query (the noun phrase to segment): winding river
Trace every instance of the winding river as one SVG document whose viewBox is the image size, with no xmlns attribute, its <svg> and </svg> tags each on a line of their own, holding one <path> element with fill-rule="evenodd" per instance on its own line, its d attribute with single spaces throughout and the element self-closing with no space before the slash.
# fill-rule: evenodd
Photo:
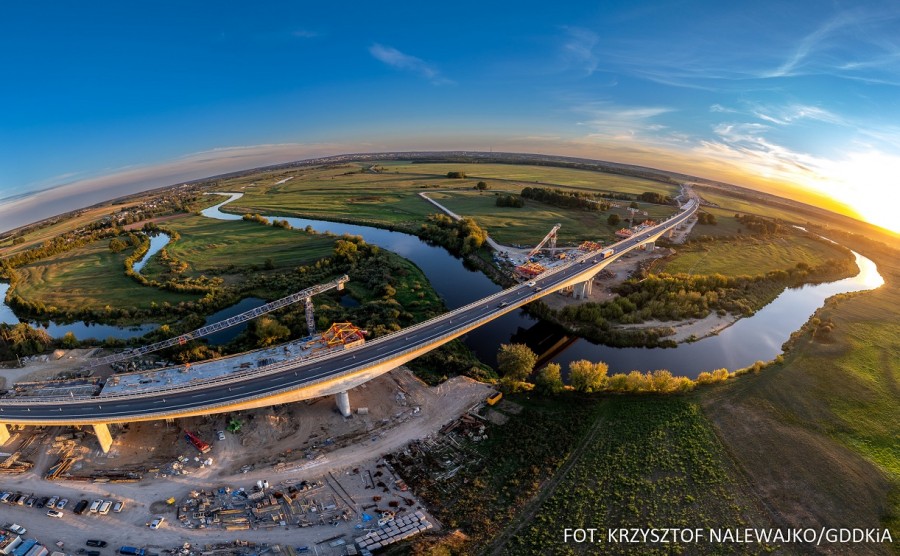
<svg viewBox="0 0 900 556">
<path fill-rule="evenodd" d="M 875 289 L 884 283 L 872 261 L 854 252 L 860 272 L 856 276 L 826 284 L 808 285 L 784 291 L 778 298 L 751 317 L 741 319 L 719 333 L 692 343 L 684 343 L 675 348 L 616 348 L 595 344 L 583 339 L 567 337 L 554 327 L 529 316 L 523 311 L 509 313 L 468 334 L 463 340 L 484 362 L 494 364 L 498 345 L 523 338 L 531 344 L 539 342 L 558 346 L 546 360 L 558 362 L 565 368 L 572 360 L 583 359 L 608 362 L 611 373 L 638 370 L 667 369 L 677 375 L 694 377 L 700 372 L 724 367 L 733 370 L 749 366 L 758 360 L 771 360 L 780 353 L 782 344 L 823 304 L 825 299 L 836 294 Z M 318 232 L 359 235 L 368 242 L 392 251 L 412 261 L 421 269 L 448 307 L 453 309 L 499 291 L 500 287 L 480 272 L 468 269 L 445 249 L 429 245 L 413 235 L 365 226 L 274 215 L 266 218 L 286 220 L 295 228 L 310 226 Z M 126 338 L 142 335 L 156 327 L 153 323 L 135 327 L 89 324 L 82 322 L 63 324 L 51 322 L 44 327 L 55 338 L 72 331 L 78 339 L 115 337 Z M 248 298 L 207 318 L 207 324 L 259 305 L 263 300 Z M 225 201 L 202 211 L 203 216 L 223 220 L 239 220 L 242 216 L 221 212 L 222 206 L 242 196 L 235 192 Z M 170 240 L 161 234 L 152 238 L 150 250 L 135 266 L 137 271 Z M 0 306 L 0 322 L 15 323 L 20 321 L 5 303 Z M 212 343 L 223 343 L 234 337 L 240 330 L 227 330 L 210 339 Z M 0 298 L 4 297 L 10 285 L 0 283 Z"/>
<path fill-rule="evenodd" d="M 568 343 L 568 347 L 549 359 L 566 367 L 572 360 L 585 359 L 608 362 L 610 373 L 637 370 L 669 369 L 675 375 L 694 377 L 701 372 L 722 368 L 734 370 L 752 365 L 757 360 L 769 361 L 781 353 L 781 347 L 793 331 L 799 329 L 827 298 L 836 294 L 875 289 L 884 283 L 872 261 L 854 252 L 860 272 L 856 276 L 829 283 L 787 289 L 778 298 L 751 317 L 741 319 L 718 334 L 692 343 L 684 343 L 675 348 L 616 348 L 595 344 L 583 339 L 566 339 L 559 331 L 546 331 L 547 327 L 543 322 L 538 328 L 540 337 L 555 336 L 550 342 Z M 368 242 L 392 251 L 414 262 L 424 273 L 449 308 L 453 309 L 499 291 L 500 287 L 480 272 L 470 270 L 443 248 L 432 246 L 409 234 L 364 226 L 274 215 L 266 215 L 270 219 L 287 220 L 295 229 L 310 226 L 318 232 L 359 235 Z M 512 336 L 534 328 L 539 322 L 521 310 L 503 316 L 473 331 L 463 340 L 485 363 L 494 363 L 498 344 L 509 342 Z M 242 216 L 221 212 L 222 206 L 242 196 L 238 193 L 231 193 L 228 200 L 202 211 L 203 216 L 225 220 L 239 220 Z"/>
</svg>

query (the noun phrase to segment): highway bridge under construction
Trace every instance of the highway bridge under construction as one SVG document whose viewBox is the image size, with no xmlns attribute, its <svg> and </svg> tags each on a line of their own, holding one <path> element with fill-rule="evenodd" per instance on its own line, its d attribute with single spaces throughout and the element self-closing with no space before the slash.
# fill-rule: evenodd
<svg viewBox="0 0 900 556">
<path fill-rule="evenodd" d="M 263 350 L 233 356 L 256 362 L 232 372 L 186 381 L 152 381 L 143 388 L 104 388 L 98 393 L 69 392 L 63 395 L 0 398 L 0 444 L 9 440 L 8 425 L 92 425 L 103 450 L 107 452 L 113 443 L 108 424 L 179 418 L 262 407 L 333 395 L 342 414 L 349 417 L 351 411 L 348 391 L 532 301 L 565 288 L 573 288 L 575 298 L 585 298 L 590 292 L 593 277 L 611 262 L 634 249 L 652 247 L 656 240 L 687 221 L 698 209 L 697 199 L 689 199 L 678 214 L 597 251 L 585 251 L 521 284 L 506 289 L 431 319 L 370 341 L 355 336 L 321 349 L 300 350 L 296 356 L 268 357 Z M 334 281 L 302 291 L 234 318 L 253 318 L 250 313 L 258 314 L 302 300 L 307 305 L 310 328 L 312 333 L 311 296 L 333 288 L 342 289 L 346 276 Z M 98 365 L 161 349 L 160 344 L 175 345 L 222 328 L 226 323 L 217 324 L 156 344 L 97 360 Z"/>
</svg>

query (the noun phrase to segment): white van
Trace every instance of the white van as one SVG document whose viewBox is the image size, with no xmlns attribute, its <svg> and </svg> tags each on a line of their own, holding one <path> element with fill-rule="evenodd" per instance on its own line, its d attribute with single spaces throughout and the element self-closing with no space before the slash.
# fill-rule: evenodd
<svg viewBox="0 0 900 556">
<path fill-rule="evenodd" d="M 110 510 L 112 505 L 111 501 L 107 500 L 102 503 L 99 509 L 99 514 L 104 515 L 108 514 Z"/>
<path fill-rule="evenodd" d="M 98 499 L 93 501 L 89 509 L 90 514 L 91 513 L 97 513 L 100 507 L 103 503 L 103 499 Z"/>
</svg>

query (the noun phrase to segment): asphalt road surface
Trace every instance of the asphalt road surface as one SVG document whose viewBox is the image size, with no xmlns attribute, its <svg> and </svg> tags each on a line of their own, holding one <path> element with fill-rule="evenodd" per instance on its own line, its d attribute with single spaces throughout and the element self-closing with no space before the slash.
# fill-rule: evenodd
<svg viewBox="0 0 900 556">
<path fill-rule="evenodd" d="M 521 284 L 435 318 L 353 348 L 312 360 L 304 359 L 288 365 L 282 364 L 277 372 L 251 374 L 240 379 L 196 384 L 189 389 L 111 397 L 56 399 L 0 399 L 0 423 L 17 424 L 52 421 L 58 423 L 85 424 L 122 420 L 130 416 L 164 415 L 218 406 L 299 388 L 315 381 L 365 369 L 386 358 L 400 356 L 409 350 L 429 344 L 437 347 L 474 326 L 480 325 L 554 291 L 577 277 L 590 278 L 611 260 L 639 246 L 650 238 L 687 220 L 697 209 L 697 200 L 691 200 L 678 215 L 608 247 L 615 254 L 604 259 L 596 252 L 541 275 L 534 280 L 534 285 Z"/>
</svg>

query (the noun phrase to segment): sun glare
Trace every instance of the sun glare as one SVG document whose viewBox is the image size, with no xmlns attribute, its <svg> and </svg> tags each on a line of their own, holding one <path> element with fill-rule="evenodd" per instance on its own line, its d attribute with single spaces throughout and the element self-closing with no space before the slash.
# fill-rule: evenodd
<svg viewBox="0 0 900 556">
<path fill-rule="evenodd" d="M 855 153 L 840 161 L 835 161 L 831 167 L 826 169 L 825 181 L 818 184 L 815 188 L 823 191 L 836 200 L 850 207 L 858 213 L 861 219 L 900 234 L 900 171 L 900 157 L 877 153 Z"/>
</svg>

